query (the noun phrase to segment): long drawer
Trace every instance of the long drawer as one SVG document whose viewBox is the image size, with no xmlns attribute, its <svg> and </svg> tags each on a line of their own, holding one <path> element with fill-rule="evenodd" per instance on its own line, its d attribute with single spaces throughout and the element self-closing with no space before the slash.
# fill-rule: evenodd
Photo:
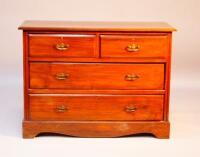
<svg viewBox="0 0 200 157">
<path fill-rule="evenodd" d="M 30 108 L 29 106 L 30 114 L 30 120 L 51 120 L 55 121 L 58 120 L 163 120 L 163 101 L 164 95 L 30 95 Z"/>
<path fill-rule="evenodd" d="M 99 63 L 30 63 L 30 88 L 34 88 L 65 89 L 90 89 L 88 90 L 95 89 L 163 89 L 164 83 L 164 64 L 125 64 L 107 63 L 103 64 Z"/>
</svg>

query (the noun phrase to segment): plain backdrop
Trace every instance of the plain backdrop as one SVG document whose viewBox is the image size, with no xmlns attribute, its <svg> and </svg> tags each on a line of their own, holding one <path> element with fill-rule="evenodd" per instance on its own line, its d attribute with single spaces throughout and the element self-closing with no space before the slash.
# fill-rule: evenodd
<svg viewBox="0 0 200 157">
<path fill-rule="evenodd" d="M 200 0 L 103 0 L 0 0 L 0 101 L 0 156 L 5 157 L 46 156 L 50 157 L 57 156 L 69 156 L 106 157 L 153 156 L 194 156 L 200 156 L 200 149 L 199 151 L 200 140 L 200 69 Z M 171 87 L 170 116 L 171 126 L 171 138 L 168 140 L 161 140 L 151 137 L 142 136 L 144 137 L 136 136 L 125 138 L 75 138 L 59 136 L 45 136 L 27 140 L 22 139 L 21 134 L 21 123 L 23 116 L 22 61 L 22 32 L 16 29 L 25 20 L 48 20 L 93 21 L 166 21 L 179 30 L 173 34 L 172 76 Z"/>
</svg>

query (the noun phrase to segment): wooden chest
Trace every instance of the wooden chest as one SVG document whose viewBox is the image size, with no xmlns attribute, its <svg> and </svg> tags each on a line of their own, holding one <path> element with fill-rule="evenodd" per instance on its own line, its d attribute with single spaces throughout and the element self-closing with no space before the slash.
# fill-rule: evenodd
<svg viewBox="0 0 200 157">
<path fill-rule="evenodd" d="M 18 28 L 23 30 L 24 64 L 24 110 L 23 133 L 23 138 L 32 138 L 41 133 L 58 133 L 72 136 L 87 137 L 116 137 L 142 133 L 149 133 L 154 135 L 159 138 L 169 138 L 170 123 L 168 119 L 169 105 L 170 69 L 172 32 L 176 30 L 167 24 L 159 22 L 90 22 L 34 21 L 26 21 Z"/>
</svg>

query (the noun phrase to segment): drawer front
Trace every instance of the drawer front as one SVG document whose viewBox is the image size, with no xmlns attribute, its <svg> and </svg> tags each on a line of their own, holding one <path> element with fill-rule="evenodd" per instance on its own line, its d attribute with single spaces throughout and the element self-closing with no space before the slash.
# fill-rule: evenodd
<svg viewBox="0 0 200 157">
<path fill-rule="evenodd" d="M 155 57 L 166 57 L 168 52 L 169 47 L 169 43 L 168 36 L 166 35 L 101 35 L 101 57 L 125 57 L 129 58 L 131 57 L 136 58 L 141 57 L 150 57 L 148 58 Z"/>
<path fill-rule="evenodd" d="M 32 95 L 30 98 L 30 116 L 31 120 L 163 120 L 163 95 L 138 95 L 140 96 L 132 95 L 114 95 L 116 96 L 110 95 L 100 95 L 96 96 L 88 95 L 79 95 L 51 96 Z"/>
<path fill-rule="evenodd" d="M 29 56 L 34 57 L 43 57 L 41 56 L 48 57 L 95 57 L 96 37 L 95 35 L 90 35 L 70 34 L 30 34 L 29 37 Z"/>
<path fill-rule="evenodd" d="M 164 64 L 117 64 L 107 63 L 103 64 L 99 63 L 68 63 L 64 64 L 60 63 L 30 63 L 30 88 L 38 88 L 71 89 L 163 89 L 164 77 Z"/>
</svg>

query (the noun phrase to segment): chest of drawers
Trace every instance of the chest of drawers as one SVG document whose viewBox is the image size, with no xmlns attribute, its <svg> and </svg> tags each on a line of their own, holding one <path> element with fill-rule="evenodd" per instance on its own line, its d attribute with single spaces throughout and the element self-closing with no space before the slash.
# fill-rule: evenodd
<svg viewBox="0 0 200 157">
<path fill-rule="evenodd" d="M 41 133 L 57 133 L 71 136 L 88 137 L 117 137 L 142 133 L 149 133 L 154 135 L 159 138 L 169 138 L 170 124 L 168 118 L 169 104 L 170 71 L 171 49 L 171 44 L 172 32 L 176 30 L 166 23 L 152 22 L 84 22 L 40 21 L 26 21 L 18 28 L 23 30 L 24 66 L 24 105 L 23 138 L 32 138 Z"/>
</svg>

